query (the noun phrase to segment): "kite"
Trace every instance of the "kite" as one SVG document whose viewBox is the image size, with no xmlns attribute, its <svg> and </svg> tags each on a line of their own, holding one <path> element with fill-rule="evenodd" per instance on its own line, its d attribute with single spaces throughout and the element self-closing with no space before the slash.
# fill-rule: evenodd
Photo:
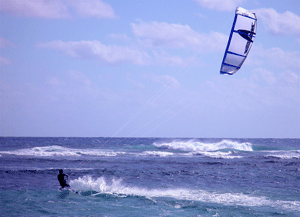
<svg viewBox="0 0 300 217">
<path fill-rule="evenodd" d="M 257 19 L 255 13 L 246 10 L 238 6 L 236 9 L 234 21 L 232 27 L 227 45 L 223 59 L 220 71 L 221 74 L 227 74 L 231 75 L 235 73 L 240 69 L 244 62 L 250 50 L 256 35 Z"/>
</svg>

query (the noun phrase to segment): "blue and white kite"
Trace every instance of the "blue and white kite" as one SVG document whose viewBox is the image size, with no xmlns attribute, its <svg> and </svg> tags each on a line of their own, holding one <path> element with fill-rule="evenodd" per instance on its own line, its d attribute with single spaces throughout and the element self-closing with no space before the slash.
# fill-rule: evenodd
<svg viewBox="0 0 300 217">
<path fill-rule="evenodd" d="M 231 75 L 235 73 L 240 69 L 246 58 L 249 52 L 254 40 L 256 35 L 257 19 L 255 14 L 240 7 L 236 8 L 235 16 L 228 42 L 225 52 L 221 67 L 220 74 L 227 74 Z"/>
</svg>

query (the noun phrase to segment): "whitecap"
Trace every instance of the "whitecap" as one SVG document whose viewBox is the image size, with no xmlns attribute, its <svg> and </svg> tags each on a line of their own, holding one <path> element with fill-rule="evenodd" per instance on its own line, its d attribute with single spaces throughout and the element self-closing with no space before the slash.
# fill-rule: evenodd
<svg viewBox="0 0 300 217">
<path fill-rule="evenodd" d="M 31 148 L 14 150 L 10 151 L 1 151 L 0 153 L 5 154 L 17 155 L 24 156 L 48 157 L 56 156 L 63 157 L 61 156 L 67 157 L 69 156 L 73 157 L 85 155 L 94 156 L 106 156 L 108 157 L 122 155 L 126 153 L 124 152 L 115 152 L 110 150 L 90 149 L 78 149 L 62 147 L 63 146 L 52 145 L 54 146 L 35 147 Z"/>
<path fill-rule="evenodd" d="M 223 159 L 232 159 L 243 158 L 242 156 L 234 155 L 232 154 L 235 154 L 231 151 L 227 152 L 216 151 L 218 152 L 201 152 L 201 154 L 212 158 Z"/>
<path fill-rule="evenodd" d="M 252 144 L 247 142 L 243 143 L 240 143 L 235 141 L 225 140 L 220 141 L 222 142 L 212 143 L 207 143 L 201 142 L 194 140 L 189 140 L 187 141 L 174 141 L 167 143 L 154 143 L 154 146 L 161 148 L 165 148 L 184 151 L 189 152 L 208 152 L 222 150 L 227 149 L 243 151 L 253 151 L 252 146 Z"/>
<path fill-rule="evenodd" d="M 162 157 L 166 157 L 174 155 L 175 154 L 170 152 L 154 151 L 145 151 L 141 153 L 138 155 L 143 156 L 155 156 Z"/>
</svg>

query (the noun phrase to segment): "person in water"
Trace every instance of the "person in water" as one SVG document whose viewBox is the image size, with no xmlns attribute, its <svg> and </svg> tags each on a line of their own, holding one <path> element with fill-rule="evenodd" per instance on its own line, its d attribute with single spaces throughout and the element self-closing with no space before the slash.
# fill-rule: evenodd
<svg viewBox="0 0 300 217">
<path fill-rule="evenodd" d="M 70 187 L 69 184 L 67 184 L 68 177 L 65 173 L 64 175 L 62 168 L 59 172 L 58 177 L 57 177 L 60 184 L 62 188 L 66 187 Z"/>
</svg>

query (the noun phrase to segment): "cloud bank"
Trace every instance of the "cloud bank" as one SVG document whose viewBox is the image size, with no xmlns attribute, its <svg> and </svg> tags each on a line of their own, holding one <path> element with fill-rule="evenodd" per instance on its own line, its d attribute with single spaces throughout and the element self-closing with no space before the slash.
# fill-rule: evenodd
<svg viewBox="0 0 300 217">
<path fill-rule="evenodd" d="M 299 37 L 300 37 L 300 17 L 297 15 L 289 11 L 287 11 L 283 13 L 279 13 L 275 10 L 272 8 L 267 9 L 263 8 L 261 9 L 254 10 L 257 14 L 258 15 L 258 19 L 261 19 L 266 29 L 271 33 L 277 35 L 295 35 Z"/>
</svg>

